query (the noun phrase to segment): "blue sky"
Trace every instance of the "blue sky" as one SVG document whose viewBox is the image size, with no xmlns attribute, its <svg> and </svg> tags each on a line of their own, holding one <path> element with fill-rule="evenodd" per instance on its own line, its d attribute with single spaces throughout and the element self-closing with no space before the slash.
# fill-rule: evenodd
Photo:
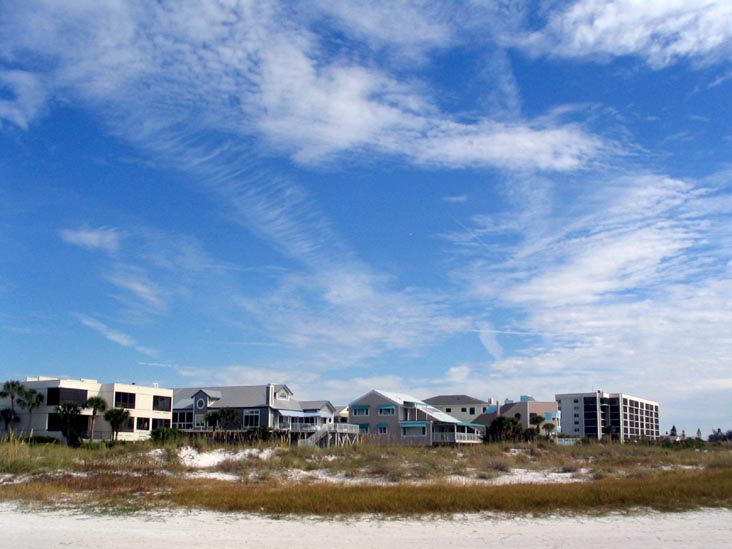
<svg viewBox="0 0 732 549">
<path fill-rule="evenodd" d="M 725 1 L 509 2 L 288 2 L 4 2 L 0 29 L 0 378 L 48 375 L 167 385 L 288 383 L 300 398 L 327 398 L 342 404 L 375 387 L 423 396 L 452 392 L 504 399 L 526 394 L 550 400 L 557 391 L 616 390 L 661 401 L 662 429 L 710 430 L 732 426 L 732 113 L 732 5 Z"/>
</svg>

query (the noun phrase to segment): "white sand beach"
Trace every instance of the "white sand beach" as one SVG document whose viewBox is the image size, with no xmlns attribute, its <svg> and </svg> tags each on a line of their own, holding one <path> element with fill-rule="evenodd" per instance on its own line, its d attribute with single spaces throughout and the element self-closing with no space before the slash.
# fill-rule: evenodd
<svg viewBox="0 0 732 549">
<path fill-rule="evenodd" d="M 355 547 L 359 548 L 404 547 L 493 547 L 510 545 L 516 547 L 732 547 L 732 509 L 714 509 L 683 513 L 638 513 L 623 515 L 529 518 L 498 517 L 485 514 L 459 515 L 447 518 L 424 517 L 417 519 L 380 519 L 369 517 L 339 520 L 310 517 L 275 518 L 250 515 L 178 510 L 126 515 L 102 515 L 85 512 L 33 510 L 6 503 L 0 505 L 1 546 L 20 548 L 54 547 L 99 548 L 215 547 L 219 549 L 236 547 L 289 548 Z"/>
</svg>

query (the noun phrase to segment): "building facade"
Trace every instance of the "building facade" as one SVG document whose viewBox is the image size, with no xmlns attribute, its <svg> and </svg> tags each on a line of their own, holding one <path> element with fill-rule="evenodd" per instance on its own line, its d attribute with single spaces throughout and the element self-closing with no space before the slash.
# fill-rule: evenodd
<svg viewBox="0 0 732 549">
<path fill-rule="evenodd" d="M 524 430 L 536 427 L 531 423 L 532 417 L 539 416 L 544 420 L 540 427 L 547 424 L 553 424 L 556 432 L 559 423 L 558 404 L 553 401 L 536 401 L 532 396 L 521 396 L 518 402 L 509 400 L 499 406 L 491 406 L 488 412 L 476 418 L 475 422 L 482 425 L 489 426 L 496 417 L 501 416 L 513 417 L 518 420 Z"/>
<path fill-rule="evenodd" d="M 209 412 L 230 409 L 234 416 L 229 426 L 219 426 L 229 432 L 244 432 L 259 429 L 274 431 L 290 438 L 290 442 L 301 441 L 311 445 L 334 446 L 352 444 L 358 437 L 358 430 L 349 425 L 336 422 L 336 408 L 328 401 L 298 401 L 287 385 L 268 384 L 264 385 L 174 388 L 173 427 L 189 433 L 206 432 L 213 430 L 206 417 Z"/>
<path fill-rule="evenodd" d="M 493 404 L 492 400 L 485 401 L 466 395 L 438 395 L 438 396 L 427 398 L 424 402 L 450 415 L 463 422 L 471 423 L 475 421 L 478 416 L 488 412 Z"/>
<path fill-rule="evenodd" d="M 373 390 L 349 404 L 349 424 L 358 425 L 361 436 L 369 436 L 370 440 L 385 444 L 428 446 L 446 444 L 471 444 L 481 442 L 480 426 L 461 421 L 432 406 L 409 395 L 377 390 Z"/>
<path fill-rule="evenodd" d="M 124 408 L 129 412 L 130 418 L 122 427 L 118 435 L 119 440 L 135 441 L 148 439 L 153 429 L 160 427 L 171 427 L 173 390 L 132 384 L 103 383 L 90 379 L 73 380 L 39 376 L 26 378 L 22 385 L 28 389 L 34 389 L 44 396 L 44 403 L 32 412 L 32 425 L 30 424 L 31 414 L 16 405 L 16 433 L 28 435 L 33 430 L 34 435 L 45 436 L 52 436 L 61 440 L 64 426 L 57 411 L 59 405 L 68 402 L 75 403 L 81 407 L 81 413 L 70 427 L 83 438 L 90 438 L 92 410 L 84 408 L 84 404 L 90 397 L 102 397 L 108 408 Z M 94 429 L 94 440 L 112 439 L 112 428 L 99 413 L 96 418 Z M 7 398 L 0 406 L 4 407 L 8 406 Z"/>
<path fill-rule="evenodd" d="M 598 392 L 556 394 L 555 398 L 561 415 L 561 432 L 566 435 L 582 438 L 602 439 L 604 436 L 622 442 L 634 439 L 644 438 L 655 439 L 659 437 L 659 406 L 657 402 L 621 393 Z"/>
</svg>

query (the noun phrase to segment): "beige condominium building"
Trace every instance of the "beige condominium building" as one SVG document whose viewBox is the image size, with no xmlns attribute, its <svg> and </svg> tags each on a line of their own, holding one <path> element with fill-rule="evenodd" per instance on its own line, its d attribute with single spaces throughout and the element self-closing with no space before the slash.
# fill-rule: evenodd
<svg viewBox="0 0 732 549">
<path fill-rule="evenodd" d="M 623 442 L 633 439 L 645 438 L 656 439 L 659 435 L 659 406 L 657 402 L 621 393 L 605 393 L 597 390 L 597 392 L 556 394 L 555 398 L 557 402 L 561 418 L 561 433 L 571 436 L 601 439 L 605 436 L 611 439 Z"/>
<path fill-rule="evenodd" d="M 62 433 L 64 426 L 57 410 L 58 405 L 68 402 L 75 403 L 81 407 L 81 414 L 71 423 L 71 428 L 83 438 L 91 438 L 91 422 L 92 410 L 83 407 L 89 397 L 100 397 L 105 401 L 107 408 L 123 408 L 129 412 L 129 420 L 123 424 L 118 436 L 119 440 L 131 441 L 148 439 L 152 430 L 159 427 L 170 427 L 172 418 L 172 403 L 173 391 L 155 386 L 144 386 L 133 384 L 103 383 L 90 379 L 61 379 L 40 376 L 27 378 L 22 384 L 27 389 L 34 389 L 44 397 L 44 403 L 30 414 L 16 404 L 16 419 L 14 425 L 15 433 L 29 435 L 32 426 L 34 435 L 47 436 L 63 439 Z M 94 432 L 94 440 L 112 439 L 112 429 L 101 413 L 96 418 Z M 5 398 L 0 404 L 4 408 L 9 406 L 9 399 Z"/>
</svg>

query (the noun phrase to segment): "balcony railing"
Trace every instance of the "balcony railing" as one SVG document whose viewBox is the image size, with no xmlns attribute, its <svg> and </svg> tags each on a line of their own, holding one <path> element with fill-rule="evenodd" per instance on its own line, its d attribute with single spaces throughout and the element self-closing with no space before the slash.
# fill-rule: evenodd
<svg viewBox="0 0 732 549">
<path fill-rule="evenodd" d="M 481 436 L 477 433 L 447 432 L 433 432 L 432 440 L 436 443 L 477 443 L 481 442 Z"/>
</svg>

